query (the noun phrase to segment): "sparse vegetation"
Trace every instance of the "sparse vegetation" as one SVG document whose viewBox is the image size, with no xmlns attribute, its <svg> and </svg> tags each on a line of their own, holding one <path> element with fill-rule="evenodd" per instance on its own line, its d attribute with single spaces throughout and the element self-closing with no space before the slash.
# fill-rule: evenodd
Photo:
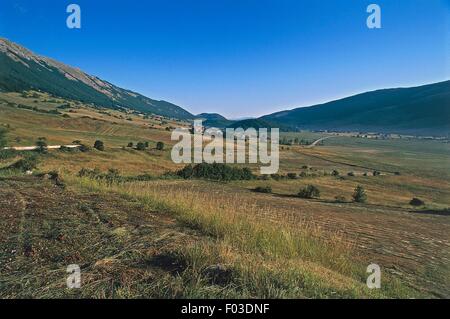
<svg viewBox="0 0 450 319">
<path fill-rule="evenodd" d="M 215 180 L 220 181 L 243 180 L 249 180 L 255 178 L 255 177 L 249 168 L 239 168 L 223 164 L 216 163 L 212 164 L 202 163 L 194 166 L 188 165 L 184 168 L 176 173 L 179 176 L 185 179 L 190 179 L 195 178 Z"/>
<path fill-rule="evenodd" d="M 37 141 L 36 140 L 37 152 L 42 153 L 46 153 L 47 151 L 47 145 L 48 147 L 47 141 L 45 137 L 39 137 Z"/>
<path fill-rule="evenodd" d="M 103 141 L 99 140 L 96 140 L 94 144 L 94 148 L 100 151 L 104 151 L 105 149 L 105 147 Z"/>
<path fill-rule="evenodd" d="M 353 197 L 354 202 L 361 203 L 365 203 L 367 200 L 367 196 L 364 188 L 360 185 L 358 185 L 355 189 L 352 197 Z"/>
<path fill-rule="evenodd" d="M 138 142 L 136 146 L 136 149 L 140 151 L 144 151 L 146 148 L 145 143 L 141 142 Z"/>
<path fill-rule="evenodd" d="M 312 185 L 308 185 L 307 187 L 301 190 L 298 194 L 299 197 L 302 198 L 308 199 L 319 198 L 320 196 L 320 191 L 316 186 Z"/>
<path fill-rule="evenodd" d="M 254 191 L 260 193 L 272 193 L 272 187 L 270 186 L 259 186 L 255 188 Z"/>
<path fill-rule="evenodd" d="M 157 142 L 156 147 L 156 149 L 160 151 L 164 150 L 165 144 L 162 142 Z"/>
<path fill-rule="evenodd" d="M 348 200 L 344 197 L 346 196 L 338 195 L 336 196 L 335 197 L 335 202 L 338 203 L 346 203 L 347 201 Z"/>
<path fill-rule="evenodd" d="M 426 203 L 422 200 L 418 198 L 413 198 L 410 202 L 409 204 L 412 206 L 416 206 L 417 207 L 426 205 L 424 204 Z"/>
</svg>

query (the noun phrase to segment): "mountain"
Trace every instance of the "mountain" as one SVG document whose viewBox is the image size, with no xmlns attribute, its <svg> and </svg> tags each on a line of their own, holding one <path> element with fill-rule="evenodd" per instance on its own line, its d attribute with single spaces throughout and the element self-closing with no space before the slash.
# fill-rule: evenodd
<svg viewBox="0 0 450 319">
<path fill-rule="evenodd" d="M 247 119 L 235 122 L 230 125 L 227 126 L 230 128 L 242 128 L 244 129 L 253 128 L 257 129 L 264 128 L 278 127 L 281 128 L 278 124 L 264 119 Z"/>
<path fill-rule="evenodd" d="M 80 101 L 86 103 L 92 103 L 96 105 L 114 109 L 127 108 L 145 113 L 149 113 L 181 119 L 190 119 L 195 118 L 192 114 L 180 107 L 169 102 L 154 100 L 132 91 L 120 88 L 95 76 L 89 75 L 79 69 L 64 64 L 49 58 L 37 55 L 29 50 L 4 38 L 0 38 L 0 91 L 17 92 L 28 90 L 38 90 L 50 93 L 56 96 Z"/>
<path fill-rule="evenodd" d="M 391 133 L 426 134 L 436 134 L 445 135 L 450 133 L 450 80 L 438 83 L 409 88 L 402 88 L 386 89 L 369 92 L 318 105 L 279 112 L 262 117 L 261 119 L 282 127 L 288 127 L 292 129 L 306 129 L 340 131 L 352 130 L 363 131 L 371 131 Z"/>
<path fill-rule="evenodd" d="M 232 124 L 234 121 L 229 120 L 222 116 L 222 115 L 215 113 L 203 113 L 198 115 L 194 118 L 198 119 L 202 119 L 203 121 L 203 125 L 207 127 L 211 127 L 222 128 L 226 127 Z"/>
</svg>

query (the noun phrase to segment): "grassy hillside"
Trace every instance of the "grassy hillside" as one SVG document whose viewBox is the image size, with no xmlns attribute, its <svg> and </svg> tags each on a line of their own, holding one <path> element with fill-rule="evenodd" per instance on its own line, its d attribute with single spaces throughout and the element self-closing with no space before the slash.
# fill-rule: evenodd
<svg viewBox="0 0 450 319">
<path fill-rule="evenodd" d="M 308 129 L 342 131 L 366 131 L 407 133 L 424 135 L 429 134 L 446 135 L 450 133 L 450 80 L 444 82 L 411 88 L 388 89 L 369 92 L 319 105 L 280 112 L 262 117 L 263 120 L 299 129 Z"/>
<path fill-rule="evenodd" d="M 126 108 L 133 109 L 141 112 L 182 119 L 190 119 L 194 116 L 180 107 L 165 101 L 159 101 L 151 99 L 137 93 L 117 87 L 110 83 L 93 76 L 88 75 L 81 71 L 53 60 L 39 56 L 20 46 L 5 39 L 0 38 L 0 90 L 8 92 L 19 92 L 31 90 L 35 90 L 49 93 L 53 95 L 82 102 L 113 109 Z"/>
</svg>

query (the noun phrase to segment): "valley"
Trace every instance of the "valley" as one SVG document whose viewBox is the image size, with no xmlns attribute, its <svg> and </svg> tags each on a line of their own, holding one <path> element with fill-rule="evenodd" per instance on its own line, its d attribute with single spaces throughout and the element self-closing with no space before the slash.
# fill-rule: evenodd
<svg viewBox="0 0 450 319">
<path fill-rule="evenodd" d="M 171 127 L 189 127 L 189 122 L 156 116 L 147 116 L 126 110 L 109 110 L 35 91 L 23 93 L 0 93 L 0 126 L 5 129 L 7 146 L 31 146 L 42 136 L 49 145 L 70 145 L 75 142 L 88 146 L 90 150 L 49 150 L 45 153 L 31 152 L 6 153 L 0 158 L 1 270 L 1 297 L 16 297 L 187 298 L 217 297 L 222 298 L 384 298 L 413 297 L 440 298 L 449 296 L 450 221 L 449 144 L 442 140 L 425 140 L 412 138 L 372 139 L 348 135 L 324 140 L 313 147 L 289 143 L 280 147 L 280 173 L 270 176 L 260 176 L 258 166 L 248 165 L 257 177 L 250 180 L 214 181 L 203 179 L 182 179 L 172 174 L 185 166 L 171 161 Z M 81 264 L 85 290 L 71 291 L 65 288 L 65 268 L 72 263 Z M 366 267 L 372 263 L 380 264 L 383 273 L 382 290 L 374 291 L 366 287 Z M 314 141 L 332 134 L 315 132 L 284 132 L 280 138 Z M 15 164 L 32 155 L 36 155 L 36 167 L 30 177 Z M 311 184 L 320 189 L 320 198 L 299 198 L 298 192 Z M 352 198 L 356 186 L 362 186 L 368 196 L 365 202 L 355 203 Z M 103 152 L 92 147 L 99 139 L 105 144 Z M 422 206 L 411 206 L 413 197 L 424 201 Z M 94 175 L 79 175 L 84 170 L 98 170 Z M 136 149 L 138 141 L 149 145 L 142 150 Z M 270 190 L 267 194 L 255 191 L 258 187 Z M 157 142 L 165 144 L 163 149 L 157 149 Z"/>
</svg>

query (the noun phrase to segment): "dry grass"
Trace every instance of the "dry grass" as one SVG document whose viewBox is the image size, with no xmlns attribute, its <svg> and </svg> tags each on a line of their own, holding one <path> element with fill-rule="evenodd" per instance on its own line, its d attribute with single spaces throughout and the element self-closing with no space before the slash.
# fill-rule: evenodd
<svg viewBox="0 0 450 319">
<path fill-rule="evenodd" d="M 84 179 L 71 179 L 70 183 L 90 192 L 115 193 L 130 198 L 137 199 L 151 209 L 172 214 L 179 222 L 213 239 L 213 243 L 183 247 L 180 251 L 190 263 L 198 264 L 197 259 L 205 259 L 209 262 L 231 265 L 239 275 L 236 280 L 253 294 L 262 297 L 350 297 L 411 296 L 411 292 L 394 280 L 386 280 L 385 290 L 378 292 L 369 291 L 365 286 L 364 268 L 351 257 L 353 251 L 352 244 L 344 240 L 339 233 L 323 235 L 319 229 L 295 217 L 282 219 L 274 217 L 283 215 L 287 217 L 283 211 L 267 207 L 262 208 L 252 199 L 246 200 L 241 196 L 230 196 L 219 191 L 210 190 L 211 196 L 206 196 L 192 188 L 183 188 L 175 182 L 139 182 L 120 184 L 108 184 L 83 178 Z M 277 290 L 276 285 L 282 286 Z"/>
</svg>

